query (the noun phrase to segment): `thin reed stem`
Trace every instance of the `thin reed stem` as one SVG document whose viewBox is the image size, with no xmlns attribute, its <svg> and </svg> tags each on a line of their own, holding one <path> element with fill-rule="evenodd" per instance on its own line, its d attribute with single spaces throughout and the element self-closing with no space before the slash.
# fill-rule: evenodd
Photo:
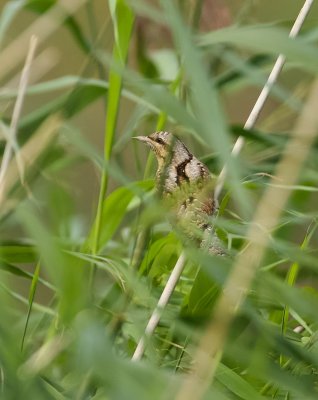
<svg viewBox="0 0 318 400">
<path fill-rule="evenodd" d="M 18 154 L 16 140 L 18 123 L 21 115 L 23 104 L 24 99 L 29 79 L 32 62 L 33 61 L 38 40 L 36 36 L 32 36 L 30 40 L 29 47 L 24 67 L 21 76 L 19 84 L 18 93 L 14 108 L 12 117 L 8 136 L 2 160 L 0 170 L 0 193 L 3 193 L 3 184 L 5 177 L 13 152 L 16 151 L 16 159 L 21 181 L 23 182 L 23 166 Z"/>
<path fill-rule="evenodd" d="M 253 128 L 262 110 L 272 88 L 277 80 L 280 73 L 281 72 L 286 60 L 284 55 L 280 54 L 276 60 L 268 79 L 250 113 L 244 126 L 245 131 Z M 295 38 L 298 34 L 313 3 L 313 0 L 306 0 L 295 21 L 289 35 L 290 38 Z M 214 194 L 215 199 L 217 202 L 225 183 L 227 172 L 226 164 L 219 174 Z M 234 145 L 232 152 L 232 156 L 237 156 L 242 149 L 245 143 L 245 137 L 239 136 Z"/>
</svg>

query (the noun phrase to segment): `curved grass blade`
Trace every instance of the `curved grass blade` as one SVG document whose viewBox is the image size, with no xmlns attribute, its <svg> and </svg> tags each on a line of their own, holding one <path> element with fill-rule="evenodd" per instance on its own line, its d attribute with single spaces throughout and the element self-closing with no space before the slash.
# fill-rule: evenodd
<svg viewBox="0 0 318 400">
<path fill-rule="evenodd" d="M 32 280 L 29 295 L 29 304 L 26 321 L 25 323 L 21 344 L 21 351 L 23 351 L 23 348 L 27 330 L 32 309 L 34 299 L 38 282 L 39 280 L 40 266 L 40 262 L 38 262 L 35 269 Z"/>
<path fill-rule="evenodd" d="M 22 269 L 21 269 L 14 265 L 8 263 L 0 259 L 0 269 L 4 271 L 8 272 L 16 276 L 17 276 L 28 279 L 33 281 L 34 279 L 34 274 L 27 272 Z M 50 289 L 54 291 L 56 290 L 55 286 L 53 285 L 49 282 L 40 277 L 38 277 L 38 281 L 45 286 Z"/>
</svg>

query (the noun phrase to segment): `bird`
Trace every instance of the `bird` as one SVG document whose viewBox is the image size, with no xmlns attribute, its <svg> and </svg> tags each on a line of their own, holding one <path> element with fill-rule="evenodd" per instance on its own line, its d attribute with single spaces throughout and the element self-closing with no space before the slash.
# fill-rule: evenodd
<svg viewBox="0 0 318 400">
<path fill-rule="evenodd" d="M 158 164 L 156 175 L 156 187 L 158 192 L 164 200 L 169 210 L 171 224 L 176 227 L 186 240 L 197 244 L 201 248 L 207 250 L 210 254 L 219 255 L 225 255 L 225 251 L 220 241 L 215 232 L 212 219 L 216 216 L 218 208 L 213 195 L 213 191 L 214 181 L 208 167 L 192 154 L 185 145 L 178 137 L 167 131 L 159 131 L 153 133 L 148 136 L 137 136 L 133 138 L 147 144 L 155 154 Z"/>
</svg>

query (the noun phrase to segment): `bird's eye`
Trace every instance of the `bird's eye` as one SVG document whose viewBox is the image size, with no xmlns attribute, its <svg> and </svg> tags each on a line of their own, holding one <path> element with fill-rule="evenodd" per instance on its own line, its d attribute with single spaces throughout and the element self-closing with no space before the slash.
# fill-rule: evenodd
<svg viewBox="0 0 318 400">
<path fill-rule="evenodd" d="M 160 144 L 164 144 L 164 142 L 159 136 L 158 139 L 157 137 L 155 141 Z"/>
</svg>

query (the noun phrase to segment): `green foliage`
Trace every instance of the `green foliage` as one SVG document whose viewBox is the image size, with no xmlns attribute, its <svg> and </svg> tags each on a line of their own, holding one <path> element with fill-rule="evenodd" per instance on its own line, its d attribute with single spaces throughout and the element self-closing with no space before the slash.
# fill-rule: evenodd
<svg viewBox="0 0 318 400">
<path fill-rule="evenodd" d="M 240 308 L 234 312 L 215 359 L 216 371 L 207 381 L 204 399 L 316 399 L 318 395 L 317 309 L 318 305 L 317 217 L 318 157 L 317 137 L 313 142 L 311 150 L 293 184 L 289 186 L 275 178 L 279 162 L 283 158 L 317 72 L 317 29 L 309 23 L 298 39 L 290 39 L 284 23 L 276 23 L 278 19 L 290 19 L 283 6 L 279 16 L 272 9 L 269 20 L 260 20 L 261 2 L 255 4 L 256 11 L 245 9 L 236 19 L 234 5 L 214 4 L 222 9 L 217 16 L 232 14 L 230 26 L 213 29 L 202 25 L 199 14 L 206 12 L 212 22 L 215 14 L 206 1 L 178 2 L 162 0 L 156 8 L 142 1 L 109 0 L 107 8 L 96 1 L 85 2 L 78 13 L 67 15 L 66 3 L 50 0 L 7 0 L 0 16 L 0 44 L 5 49 L 20 33 L 19 23 L 26 16 L 36 22 L 53 10 L 64 15 L 56 29 L 57 49 L 63 49 L 63 37 L 71 42 L 71 51 L 84 59 L 84 68 L 71 64 L 72 54 L 62 54 L 70 63 L 68 70 L 55 69 L 49 78 L 36 73 L 26 90 L 23 113 L 18 122 L 17 144 L 0 189 L 0 399 L 147 399 L 178 398 L 180 388 L 194 367 L 194 359 L 201 336 L 215 320 L 215 308 L 238 259 L 253 244 L 245 242 L 257 208 L 269 187 L 291 191 L 273 232 L 268 232 L 268 243 Z M 175 131 L 216 175 L 227 164 L 228 175 L 215 228 L 228 251 L 228 257 L 213 257 L 187 244 L 185 268 L 152 336 L 147 338 L 144 359 L 140 362 L 129 361 L 183 248 L 182 239 L 167 222 L 167 211 L 154 192 L 153 158 L 146 159 L 146 150 L 129 139 L 134 136 L 146 134 L 157 129 Z M 274 86 L 268 109 L 255 128 L 246 132 L 242 127 L 253 102 L 248 94 L 253 86 L 255 97 L 266 80 L 276 55 L 283 53 L 287 63 L 278 84 Z M 0 150 L 3 154 L 19 89 L 11 72 L 2 82 L 0 94 L 1 125 Z M 244 137 L 246 145 L 238 158 L 231 157 L 232 145 L 238 136 Z M 105 111 L 105 123 L 97 126 L 95 109 Z M 274 197 L 267 215 L 269 220 L 279 199 Z M 294 150 L 295 160 L 306 143 L 306 139 Z M 38 52 L 50 44 L 45 40 Z"/>
</svg>

